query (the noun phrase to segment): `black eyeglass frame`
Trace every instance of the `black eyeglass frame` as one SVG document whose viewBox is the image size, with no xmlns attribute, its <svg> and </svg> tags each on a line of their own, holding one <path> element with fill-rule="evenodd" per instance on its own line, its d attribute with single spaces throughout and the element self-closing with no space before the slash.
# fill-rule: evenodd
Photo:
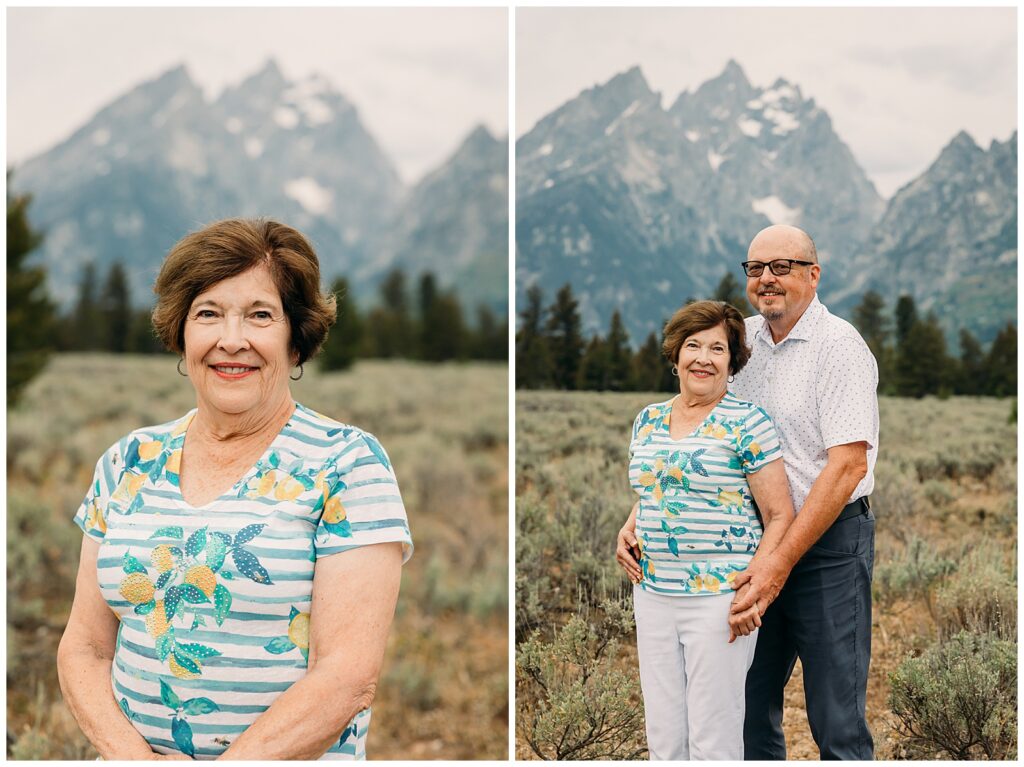
<svg viewBox="0 0 1024 767">
<path fill-rule="evenodd" d="M 806 261 L 791 259 L 775 259 L 769 262 L 754 261 L 740 262 L 746 277 L 760 277 L 766 265 L 769 269 L 774 276 L 784 276 L 790 273 L 794 264 L 806 266 L 815 265 L 815 262 Z M 780 265 L 784 263 L 788 265 L 784 271 L 779 272 L 776 265 Z M 756 274 L 751 274 L 749 270 L 760 266 Z"/>
</svg>

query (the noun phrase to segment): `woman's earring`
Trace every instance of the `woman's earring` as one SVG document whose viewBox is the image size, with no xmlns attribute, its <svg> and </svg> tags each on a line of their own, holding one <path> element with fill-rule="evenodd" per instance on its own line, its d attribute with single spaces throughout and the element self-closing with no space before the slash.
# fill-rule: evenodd
<svg viewBox="0 0 1024 767">
<path fill-rule="evenodd" d="M 301 363 L 299 366 L 299 376 L 289 376 L 291 380 L 296 381 L 300 380 L 302 378 L 304 371 L 303 366 Z"/>
<path fill-rule="evenodd" d="M 183 357 L 178 360 L 177 366 L 176 366 L 178 374 L 184 377 L 188 377 L 187 373 L 182 371 L 181 367 L 181 363 L 184 361 Z"/>
<path fill-rule="evenodd" d="M 730 375 L 729 377 L 728 375 L 727 382 L 729 383 L 733 383 L 735 379 L 735 377 L 734 375 Z"/>
<path fill-rule="evenodd" d="M 678 377 L 679 373 L 679 370 L 677 365 L 673 365 L 671 369 L 671 374 L 672 372 L 673 377 Z"/>
</svg>

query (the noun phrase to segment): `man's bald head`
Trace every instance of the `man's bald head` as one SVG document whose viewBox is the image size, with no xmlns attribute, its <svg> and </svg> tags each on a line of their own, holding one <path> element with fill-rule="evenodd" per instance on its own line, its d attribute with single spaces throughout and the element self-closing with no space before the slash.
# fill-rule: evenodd
<svg viewBox="0 0 1024 767">
<path fill-rule="evenodd" d="M 761 230 L 753 239 L 748 249 L 748 257 L 756 248 L 759 250 L 764 249 L 768 252 L 792 252 L 797 251 L 802 254 L 798 259 L 819 263 L 815 245 L 811 237 L 803 230 L 794 226 L 783 224 L 775 224 Z"/>
</svg>

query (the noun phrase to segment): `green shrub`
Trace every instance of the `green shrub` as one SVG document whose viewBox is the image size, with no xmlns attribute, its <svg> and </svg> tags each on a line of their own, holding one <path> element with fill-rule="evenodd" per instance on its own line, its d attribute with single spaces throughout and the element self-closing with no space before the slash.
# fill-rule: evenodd
<svg viewBox="0 0 1024 767">
<path fill-rule="evenodd" d="M 538 632 L 517 648 L 516 669 L 518 713 L 517 727 L 523 740 L 538 758 L 563 760 L 638 759 L 644 754 L 642 705 L 640 701 L 637 674 L 616 669 L 614 663 L 619 649 L 618 636 L 632 628 L 632 619 L 625 606 L 603 605 L 604 617 L 595 625 L 579 615 L 574 615 L 550 642 L 543 641 Z"/>
<path fill-rule="evenodd" d="M 913 534 L 906 546 L 899 555 L 877 568 L 873 580 L 873 591 L 881 605 L 887 606 L 898 600 L 919 598 L 924 601 L 934 620 L 936 615 L 933 599 L 933 587 L 938 580 L 955 569 L 955 564 L 936 550 L 934 546 Z"/>
<path fill-rule="evenodd" d="M 978 634 L 991 632 L 1003 639 L 1015 640 L 1017 632 L 1017 594 L 1015 573 L 1005 554 L 994 543 L 986 541 L 967 552 L 956 573 L 938 589 L 935 601 L 940 637 L 947 638 L 965 630 Z"/>
<path fill-rule="evenodd" d="M 978 635 L 962 632 L 949 640 L 931 647 L 922 656 L 905 660 L 890 677 L 890 706 L 899 721 L 895 728 L 905 738 L 898 744 L 903 756 L 910 758 L 997 759 L 1016 759 L 1016 701 L 1017 653 L 1016 644 L 990 635 Z"/>
</svg>

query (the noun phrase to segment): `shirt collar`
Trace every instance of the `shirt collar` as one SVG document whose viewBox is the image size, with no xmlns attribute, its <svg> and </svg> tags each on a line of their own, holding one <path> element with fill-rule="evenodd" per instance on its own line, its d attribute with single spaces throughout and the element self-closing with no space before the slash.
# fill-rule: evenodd
<svg viewBox="0 0 1024 767">
<path fill-rule="evenodd" d="M 812 334 L 818 323 L 819 315 L 825 310 L 816 293 L 796 324 L 783 341 L 791 339 L 800 340 L 810 340 Z M 761 322 L 755 333 L 755 339 L 760 338 L 771 347 L 775 345 L 767 320 L 760 316 Z"/>
</svg>

